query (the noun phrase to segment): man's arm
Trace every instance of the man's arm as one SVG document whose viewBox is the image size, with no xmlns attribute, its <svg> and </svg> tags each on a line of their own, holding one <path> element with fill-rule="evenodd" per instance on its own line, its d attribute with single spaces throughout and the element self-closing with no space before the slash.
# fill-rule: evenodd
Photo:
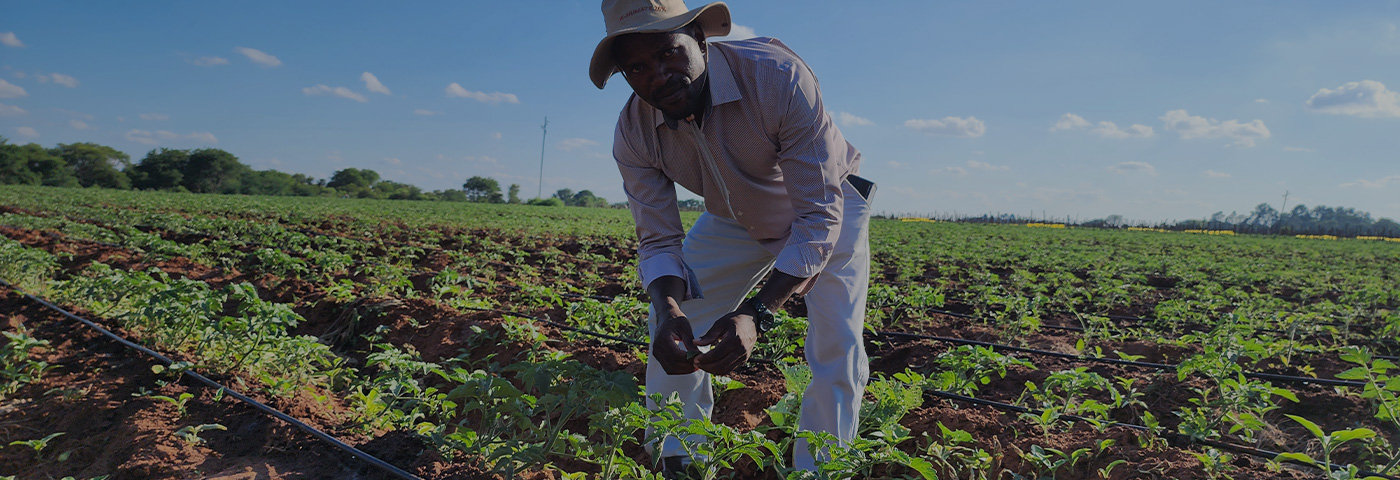
<svg viewBox="0 0 1400 480">
<path fill-rule="evenodd" d="M 657 324 L 651 347 L 652 355 L 668 374 L 686 374 L 696 370 L 693 360 L 699 353 L 695 346 L 689 322 L 679 305 L 682 301 L 701 296 L 693 271 L 685 264 L 682 253 L 683 229 L 680 221 L 673 182 L 639 155 L 622 130 L 624 118 L 616 131 L 613 151 L 620 171 L 639 240 L 638 255 L 638 274 L 649 295 Z"/>
<path fill-rule="evenodd" d="M 788 76 L 786 81 L 758 86 L 764 101 L 786 102 L 776 135 L 779 141 L 778 166 L 784 177 L 784 184 L 797 217 L 792 224 L 788 241 L 778 256 L 769 281 L 758 293 L 758 300 L 771 310 L 777 310 L 795 293 L 805 289 L 807 282 L 812 282 L 831 256 L 839 235 L 843 206 L 841 183 L 850 168 L 845 164 L 848 146 L 825 112 L 816 79 L 808 67 L 794 55 L 794 60 L 783 67 Z M 695 341 L 699 345 L 717 345 L 697 360 L 700 368 L 715 374 L 724 374 L 747 361 L 757 340 L 752 308 L 745 304 L 735 311 L 721 318 L 704 337 Z"/>
<path fill-rule="evenodd" d="M 692 373 L 697 369 L 694 359 L 700 355 L 689 321 L 680 307 L 681 299 L 685 289 L 685 282 L 677 276 L 664 276 L 658 278 L 649 284 L 647 290 L 658 325 L 651 346 L 652 355 L 668 374 L 675 375 Z"/>
</svg>

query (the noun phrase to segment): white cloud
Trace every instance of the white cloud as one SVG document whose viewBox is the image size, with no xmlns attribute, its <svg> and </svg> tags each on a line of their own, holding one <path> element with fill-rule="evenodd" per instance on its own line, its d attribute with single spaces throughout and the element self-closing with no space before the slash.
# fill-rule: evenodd
<svg viewBox="0 0 1400 480">
<path fill-rule="evenodd" d="M 970 138 L 979 137 L 985 134 L 986 128 L 982 121 L 971 116 L 966 118 L 948 116 L 942 119 L 909 119 L 903 124 L 907 127 L 926 134 L 952 136 Z"/>
<path fill-rule="evenodd" d="M 211 66 L 224 65 L 230 63 L 227 59 L 215 56 L 207 56 L 203 57 L 199 57 L 188 62 L 198 66 Z"/>
<path fill-rule="evenodd" d="M 186 134 L 179 134 L 166 130 L 161 130 L 153 132 L 142 130 L 134 129 L 125 133 L 124 136 L 129 141 L 151 145 L 159 144 L 162 140 L 166 141 L 185 140 L 192 140 L 206 144 L 212 144 L 218 142 L 217 138 L 210 132 L 193 132 Z"/>
<path fill-rule="evenodd" d="M 728 35 L 721 37 L 716 37 L 706 40 L 715 41 L 742 40 L 757 37 L 755 30 L 751 27 L 731 23 L 731 29 Z"/>
<path fill-rule="evenodd" d="M 1316 150 L 1311 148 L 1295 147 L 1290 146 L 1286 146 L 1281 150 L 1289 152 L 1315 152 Z"/>
<path fill-rule="evenodd" d="M 1362 179 L 1355 182 L 1350 182 L 1341 184 L 1338 186 L 1345 188 L 1355 188 L 1355 187 L 1376 189 L 1386 187 L 1391 184 L 1400 184 L 1400 175 L 1391 175 L 1373 181 Z"/>
<path fill-rule="evenodd" d="M 380 82 L 375 75 L 369 72 L 364 72 L 361 76 L 362 81 L 366 84 L 366 88 L 371 92 L 380 93 L 387 95 L 392 95 L 391 91 Z"/>
<path fill-rule="evenodd" d="M 967 174 L 967 168 L 956 166 L 946 167 L 939 169 L 930 170 L 929 173 L 935 175 L 940 175 L 961 176 Z"/>
<path fill-rule="evenodd" d="M 72 88 L 76 88 L 79 83 L 74 77 L 58 73 L 54 73 L 46 76 L 42 74 L 35 76 L 42 83 L 47 83 L 49 80 L 56 84 Z"/>
<path fill-rule="evenodd" d="M 401 160 L 397 158 L 391 157 L 386 157 L 385 159 L 384 157 L 384 162 L 391 165 L 401 165 Z"/>
<path fill-rule="evenodd" d="M 893 168 L 901 168 L 905 166 L 906 166 L 906 164 L 901 162 L 893 161 L 889 161 L 888 160 L 887 165 Z"/>
<path fill-rule="evenodd" d="M 1255 103 L 1259 103 L 1264 104 L 1270 103 L 1268 99 L 1262 98 L 1258 98 L 1254 100 Z"/>
<path fill-rule="evenodd" d="M 1128 138 L 1148 138 L 1153 137 L 1155 133 L 1152 127 L 1134 123 L 1126 128 L 1120 128 L 1115 122 L 1101 121 L 1089 132 L 1105 138 L 1123 139 Z M 1072 113 L 1065 113 L 1051 127 L 1048 131 L 1070 130 L 1088 127 L 1092 124 L 1082 117 Z"/>
<path fill-rule="evenodd" d="M 21 48 L 25 46 L 17 37 L 13 32 L 0 33 L 0 43 L 10 47 Z"/>
<path fill-rule="evenodd" d="M 165 114 L 157 113 L 143 113 L 139 115 L 140 119 L 144 120 L 161 121 L 168 120 L 169 116 Z"/>
<path fill-rule="evenodd" d="M 869 126 L 875 124 L 870 120 L 844 111 L 838 113 L 839 120 L 842 126 Z"/>
<path fill-rule="evenodd" d="M 19 116 L 27 114 L 28 112 L 20 107 L 6 104 L 0 104 L 0 117 L 13 116 Z"/>
<path fill-rule="evenodd" d="M 1102 121 L 1096 127 L 1089 132 L 1105 138 L 1123 139 L 1128 138 L 1149 138 L 1154 136 L 1154 128 L 1139 124 L 1135 124 L 1131 125 L 1125 129 L 1120 129 L 1114 122 Z"/>
<path fill-rule="evenodd" d="M 969 160 L 967 163 L 968 168 L 979 170 L 998 171 L 1006 171 L 1010 169 L 1010 166 L 1000 165 L 993 165 L 989 163 L 973 160 Z"/>
<path fill-rule="evenodd" d="M 312 87 L 307 87 L 302 90 L 305 95 L 316 95 L 329 94 L 363 103 L 369 102 L 364 96 L 345 87 L 332 87 L 322 84 Z"/>
<path fill-rule="evenodd" d="M 442 112 L 433 111 L 425 109 L 416 109 L 414 112 L 415 115 L 428 116 L 442 115 Z"/>
<path fill-rule="evenodd" d="M 1203 172 L 1203 176 L 1211 178 L 1230 178 L 1233 176 L 1229 173 L 1211 170 L 1207 170 Z"/>
<path fill-rule="evenodd" d="M 491 135 L 493 139 L 499 140 L 503 138 L 503 136 L 501 132 L 493 132 Z"/>
<path fill-rule="evenodd" d="M 1052 126 L 1049 131 L 1066 130 L 1084 127 L 1088 126 L 1089 124 L 1086 120 L 1079 116 L 1072 113 L 1066 113 L 1059 118 Z"/>
<path fill-rule="evenodd" d="M 283 63 L 276 57 L 256 49 L 239 46 L 233 50 L 243 55 L 253 62 L 265 67 L 274 67 L 279 66 Z"/>
<path fill-rule="evenodd" d="M 1115 165 L 1108 167 L 1108 171 L 1121 174 L 1144 173 L 1150 176 L 1157 176 L 1156 168 L 1145 162 L 1131 161 L 1119 163 Z"/>
<path fill-rule="evenodd" d="M 20 136 L 30 138 L 37 138 L 39 135 L 37 131 L 31 127 L 25 126 L 20 127 L 16 127 L 16 131 Z"/>
<path fill-rule="evenodd" d="M 519 104 L 518 98 L 515 94 L 495 92 L 489 94 L 478 91 L 468 91 L 459 84 L 454 82 L 449 85 L 445 90 L 448 97 L 470 98 L 484 103 L 493 104 L 498 104 L 502 102 L 514 104 Z"/>
<path fill-rule="evenodd" d="M 1183 109 L 1167 111 L 1160 119 L 1164 122 L 1166 130 L 1178 132 L 1181 139 L 1210 138 L 1229 138 L 1235 141 L 1233 145 L 1243 147 L 1254 147 L 1257 140 L 1271 138 L 1271 133 L 1262 121 L 1257 119 L 1247 123 L 1241 123 L 1237 120 L 1229 120 L 1224 122 L 1199 116 L 1193 116 Z"/>
<path fill-rule="evenodd" d="M 85 130 L 90 128 L 88 124 L 81 120 L 73 119 L 69 121 L 69 125 L 73 128 L 79 130 Z"/>
<path fill-rule="evenodd" d="M 558 142 L 556 149 L 567 151 L 572 151 L 577 149 L 599 145 L 599 143 L 592 140 L 581 138 L 569 138 Z"/>
<path fill-rule="evenodd" d="M 27 96 L 27 92 L 22 87 L 9 83 L 3 79 L 0 79 L 0 98 L 18 98 Z"/>
<path fill-rule="evenodd" d="M 1326 114 L 1349 115 L 1361 117 L 1393 117 L 1400 116 L 1400 93 L 1388 90 L 1384 84 L 1370 80 L 1364 80 L 1360 82 L 1349 82 L 1335 89 L 1322 88 L 1305 102 L 1305 106 L 1308 110 Z"/>
</svg>

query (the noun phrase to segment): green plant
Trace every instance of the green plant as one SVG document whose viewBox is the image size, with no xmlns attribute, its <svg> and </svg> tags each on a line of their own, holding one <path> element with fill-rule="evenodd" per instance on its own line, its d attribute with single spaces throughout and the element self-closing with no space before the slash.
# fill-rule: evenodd
<svg viewBox="0 0 1400 480">
<path fill-rule="evenodd" d="M 1370 351 L 1354 347 L 1349 347 L 1341 354 L 1341 360 L 1358 365 L 1338 374 L 1338 378 L 1366 382 L 1360 397 L 1374 401 L 1377 410 L 1374 418 L 1389 422 L 1400 430 L 1400 376 L 1393 376 L 1390 371 L 1400 369 L 1394 362 L 1384 359 L 1374 359 Z M 1400 453 L 1390 452 L 1390 459 L 1379 472 L 1388 473 L 1400 467 Z"/>
<path fill-rule="evenodd" d="M 1042 447 L 1038 445 L 1032 445 L 1029 452 L 1022 452 L 1021 456 L 1033 469 L 1037 478 L 1044 478 L 1057 479 L 1062 474 L 1061 470 L 1065 470 L 1064 474 L 1073 474 L 1078 463 L 1091 457 L 1089 448 L 1081 448 L 1068 452 L 1054 448 Z"/>
<path fill-rule="evenodd" d="M 938 474 L 935 478 L 973 478 L 986 479 L 993 460 L 992 455 L 982 448 L 975 448 L 976 442 L 971 434 L 962 430 L 953 430 L 938 421 L 939 436 L 935 439 L 926 432 L 922 433 L 928 444 L 922 452 L 923 458 L 930 461 Z"/>
<path fill-rule="evenodd" d="M 1319 461 L 1304 453 L 1298 453 L 1288 452 L 1279 454 L 1274 460 L 1291 460 L 1319 467 L 1327 471 L 1329 480 L 1352 480 L 1359 479 L 1358 466 L 1350 465 L 1334 470 L 1334 466 L 1331 461 L 1333 453 L 1343 445 L 1349 442 L 1363 440 L 1368 440 L 1375 437 L 1376 433 L 1372 430 L 1365 428 L 1348 429 L 1326 433 L 1318 426 L 1305 418 L 1291 414 L 1286 416 L 1303 426 L 1320 442 L 1322 457 Z M 1379 476 L 1366 476 L 1363 480 L 1384 480 Z"/>
<path fill-rule="evenodd" d="M 994 375 L 998 378 L 1004 378 L 1008 368 L 1015 366 L 1031 369 L 1036 368 L 1030 362 L 997 352 L 991 347 L 964 345 L 938 355 L 932 362 L 936 375 L 932 377 L 929 386 L 935 389 L 966 395 L 973 395 L 981 385 L 990 384 Z"/>
<path fill-rule="evenodd" d="M 198 425 L 192 425 L 183 427 L 172 434 L 191 445 L 199 445 L 203 444 L 207 441 L 200 436 L 201 433 L 212 430 L 227 430 L 226 427 L 220 424 L 202 424 Z"/>
<path fill-rule="evenodd" d="M 0 398 L 10 395 L 24 386 L 41 378 L 43 374 L 57 367 L 44 362 L 30 358 L 30 350 L 49 346 L 49 341 L 35 338 L 29 335 L 29 331 L 21 324 L 17 324 L 15 331 L 4 331 L 5 344 L 0 347 Z"/>
<path fill-rule="evenodd" d="M 194 395 L 190 393 L 180 393 L 176 399 L 168 396 L 158 395 L 153 395 L 148 398 L 150 398 L 167 402 L 175 406 L 177 410 L 177 417 L 182 417 L 185 415 L 188 401 L 192 399 Z"/>
<path fill-rule="evenodd" d="M 63 432 L 56 432 L 38 439 L 15 441 L 10 442 L 9 445 L 14 446 L 27 446 L 34 450 L 36 460 L 42 459 L 43 451 L 48 448 L 51 441 L 60 436 L 66 434 Z"/>
<path fill-rule="evenodd" d="M 1204 452 L 1189 451 L 1200 461 L 1205 472 L 1210 479 L 1232 479 L 1229 473 L 1237 469 L 1233 464 L 1235 458 L 1232 454 L 1224 452 L 1214 448 L 1207 447 Z"/>
</svg>

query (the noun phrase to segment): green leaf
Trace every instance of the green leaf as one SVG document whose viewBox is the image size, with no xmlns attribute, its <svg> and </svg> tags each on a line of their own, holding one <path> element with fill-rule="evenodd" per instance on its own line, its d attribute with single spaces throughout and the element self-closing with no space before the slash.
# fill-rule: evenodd
<svg viewBox="0 0 1400 480">
<path fill-rule="evenodd" d="M 1350 380 L 1363 380 L 1367 378 L 1369 371 L 1366 367 L 1354 367 L 1336 375 L 1336 378 Z"/>
<path fill-rule="evenodd" d="M 1375 431 L 1365 428 L 1345 430 L 1332 433 L 1333 438 L 1337 439 L 1341 444 L 1349 441 L 1361 439 L 1368 439 L 1377 436 Z"/>
<path fill-rule="evenodd" d="M 1286 389 L 1280 388 L 1275 388 L 1271 391 L 1275 394 L 1288 399 L 1296 403 L 1299 401 L 1298 397 L 1292 392 Z"/>
<path fill-rule="evenodd" d="M 1302 417 L 1294 415 L 1288 414 L 1287 417 L 1292 419 L 1306 428 L 1318 439 L 1322 439 L 1326 437 L 1325 433 L 1314 423 Z"/>
<path fill-rule="evenodd" d="M 1305 463 L 1311 465 L 1317 465 L 1317 462 L 1307 455 L 1300 453 L 1281 453 L 1275 457 L 1274 461 L 1289 460 Z"/>
<path fill-rule="evenodd" d="M 1389 370 L 1394 369 L 1400 368 L 1396 364 L 1389 360 L 1385 359 L 1377 359 L 1372 365 L 1372 369 L 1380 373 L 1384 373 Z"/>
</svg>

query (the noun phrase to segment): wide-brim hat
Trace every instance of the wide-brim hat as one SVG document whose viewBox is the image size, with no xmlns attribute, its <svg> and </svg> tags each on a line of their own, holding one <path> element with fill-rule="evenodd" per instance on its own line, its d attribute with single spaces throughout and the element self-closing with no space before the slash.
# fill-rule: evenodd
<svg viewBox="0 0 1400 480">
<path fill-rule="evenodd" d="M 607 35 L 596 47 L 591 61 L 589 74 L 592 81 L 600 89 L 604 88 L 605 83 L 617 70 L 610 46 L 618 36 L 635 33 L 651 33 L 672 31 L 698 21 L 706 37 L 721 37 L 729 34 L 731 28 L 730 11 L 724 2 L 714 2 L 692 10 L 687 8 L 682 0 L 603 0 L 602 7 Z"/>
</svg>

